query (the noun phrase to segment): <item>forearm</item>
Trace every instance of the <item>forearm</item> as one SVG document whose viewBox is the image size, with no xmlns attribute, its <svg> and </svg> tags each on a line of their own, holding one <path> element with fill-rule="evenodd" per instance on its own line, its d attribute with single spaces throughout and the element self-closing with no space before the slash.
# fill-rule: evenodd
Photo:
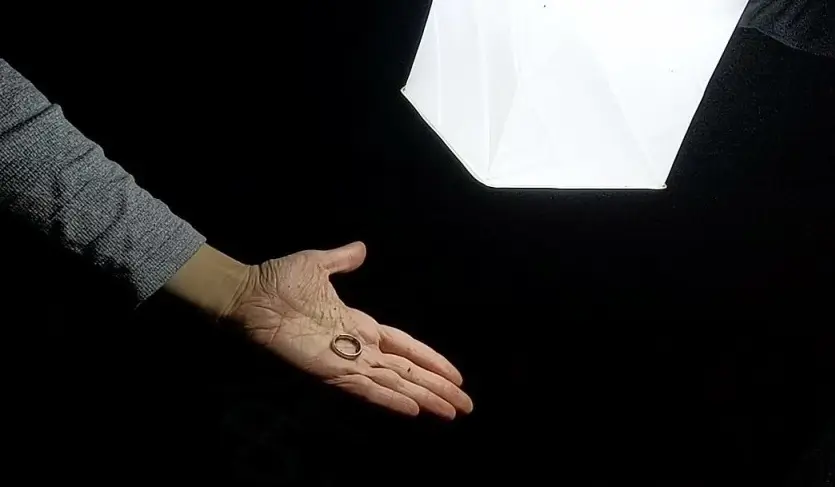
<svg viewBox="0 0 835 487">
<path fill-rule="evenodd" d="M 235 299 L 240 292 L 248 274 L 249 267 L 206 244 L 204 244 L 178 271 L 164 286 L 165 291 L 192 305 L 206 314 L 210 318 L 215 321 L 224 316 Z"/>
<path fill-rule="evenodd" d="M 134 302 L 141 302 L 161 287 L 206 241 L 194 228 L 171 212 L 168 207 L 138 186 L 132 177 L 117 164 L 107 159 L 99 146 L 85 137 L 65 119 L 60 107 L 51 103 L 29 82 L 0 59 L 0 213 L 18 217 L 68 251 L 79 256 L 115 279 Z"/>
</svg>

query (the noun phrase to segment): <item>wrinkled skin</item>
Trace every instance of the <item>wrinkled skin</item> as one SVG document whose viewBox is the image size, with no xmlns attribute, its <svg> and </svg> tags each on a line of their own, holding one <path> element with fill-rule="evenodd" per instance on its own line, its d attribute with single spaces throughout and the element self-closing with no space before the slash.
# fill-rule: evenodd
<svg viewBox="0 0 835 487">
<path fill-rule="evenodd" d="M 227 314 L 227 318 L 242 325 L 253 339 L 293 365 L 331 385 L 397 412 L 414 416 L 422 410 L 450 420 L 456 416 L 456 411 L 468 413 L 472 410 L 472 401 L 460 388 L 462 377 L 453 365 L 434 350 L 398 329 L 380 324 L 368 315 L 343 303 L 328 280 L 331 274 L 354 271 L 363 263 L 366 255 L 365 245 L 359 242 L 341 248 L 327 251 L 308 250 L 249 267 L 245 281 Z M 341 358 L 330 348 L 333 337 L 341 333 L 352 334 L 363 343 L 363 351 L 356 360 Z M 339 349 L 349 353 L 356 351 L 353 344 L 337 341 Z"/>
</svg>

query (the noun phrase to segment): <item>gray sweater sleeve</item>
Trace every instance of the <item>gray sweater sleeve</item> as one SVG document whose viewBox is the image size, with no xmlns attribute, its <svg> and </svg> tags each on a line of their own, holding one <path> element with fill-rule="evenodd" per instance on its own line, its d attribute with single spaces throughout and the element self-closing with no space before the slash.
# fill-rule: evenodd
<svg viewBox="0 0 835 487">
<path fill-rule="evenodd" d="M 85 137 L 67 121 L 58 105 L 52 104 L 29 82 L 0 58 L 0 215 L 20 218 L 67 250 L 107 273 L 128 289 L 137 305 L 157 290 L 205 243 L 205 238 L 186 222 L 174 215 L 166 205 L 138 186 L 131 175 L 116 163 L 106 158 L 101 147 Z"/>
</svg>

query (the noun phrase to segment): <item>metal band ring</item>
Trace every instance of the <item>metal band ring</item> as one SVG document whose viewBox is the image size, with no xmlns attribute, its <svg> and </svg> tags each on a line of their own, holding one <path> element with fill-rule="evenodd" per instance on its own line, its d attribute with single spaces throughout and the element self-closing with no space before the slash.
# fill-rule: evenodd
<svg viewBox="0 0 835 487">
<path fill-rule="evenodd" d="M 361 354 L 363 350 L 362 343 L 353 335 L 343 333 L 335 336 L 331 342 L 331 348 L 336 354 L 345 359 L 350 360 L 356 360 Z M 344 352 L 337 347 L 337 342 L 341 340 L 349 342 L 356 348 L 356 352 L 352 353 Z"/>
</svg>

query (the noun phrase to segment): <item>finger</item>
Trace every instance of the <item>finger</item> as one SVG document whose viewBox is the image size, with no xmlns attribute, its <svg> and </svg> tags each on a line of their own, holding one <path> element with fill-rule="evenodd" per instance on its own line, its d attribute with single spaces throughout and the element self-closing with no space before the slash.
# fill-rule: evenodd
<svg viewBox="0 0 835 487">
<path fill-rule="evenodd" d="M 361 242 L 355 242 L 345 246 L 331 250 L 323 251 L 324 262 L 323 265 L 330 273 L 340 273 L 353 271 L 362 265 L 366 256 L 366 246 Z"/>
<path fill-rule="evenodd" d="M 431 412 L 446 419 L 454 419 L 456 413 L 453 405 L 444 400 L 437 395 L 427 389 L 416 384 L 403 379 L 401 376 L 392 370 L 384 368 L 370 368 L 364 373 L 375 382 L 380 385 L 409 397 L 419 404 L 420 409 Z"/>
<path fill-rule="evenodd" d="M 461 411 L 468 414 L 473 411 L 473 403 L 469 396 L 453 383 L 437 374 L 423 368 L 400 356 L 389 354 L 383 354 L 380 363 L 398 374 L 404 379 L 420 386 L 432 392 Z"/>
<path fill-rule="evenodd" d="M 428 346 L 413 338 L 401 330 L 385 325 L 380 325 L 381 333 L 380 349 L 385 353 L 398 355 L 407 359 L 424 368 L 442 376 L 459 386 L 463 383 L 463 379 L 460 373 L 448 360 Z"/>
<path fill-rule="evenodd" d="M 328 381 L 328 383 L 348 392 L 355 395 L 359 396 L 368 401 L 399 413 L 411 416 L 418 416 L 420 408 L 417 403 L 412 399 L 403 394 L 380 385 L 364 375 L 352 374 Z"/>
</svg>

